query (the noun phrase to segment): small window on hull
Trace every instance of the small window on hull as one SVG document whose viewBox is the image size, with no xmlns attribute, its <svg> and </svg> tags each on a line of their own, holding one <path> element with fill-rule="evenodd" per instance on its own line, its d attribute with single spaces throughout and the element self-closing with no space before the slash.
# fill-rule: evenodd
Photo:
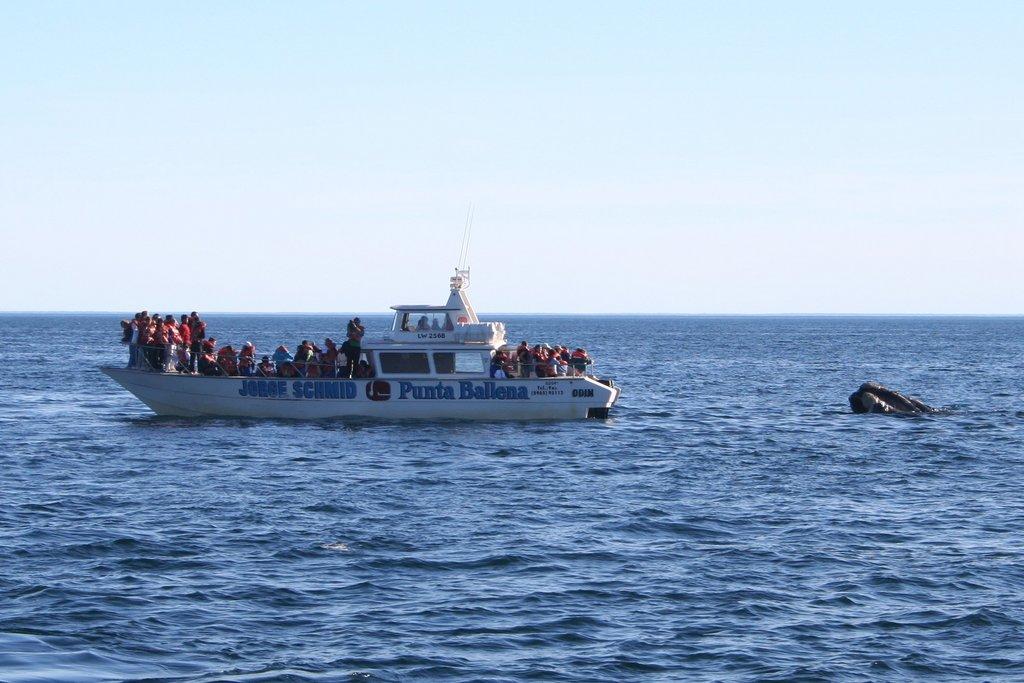
<svg viewBox="0 0 1024 683">
<path fill-rule="evenodd" d="M 429 367 L 426 353 L 379 352 L 378 356 L 381 371 L 386 374 L 429 374 Z"/>
<path fill-rule="evenodd" d="M 481 352 L 440 352 L 433 354 L 435 368 L 438 374 L 483 374 L 485 370 L 483 358 Z"/>
</svg>

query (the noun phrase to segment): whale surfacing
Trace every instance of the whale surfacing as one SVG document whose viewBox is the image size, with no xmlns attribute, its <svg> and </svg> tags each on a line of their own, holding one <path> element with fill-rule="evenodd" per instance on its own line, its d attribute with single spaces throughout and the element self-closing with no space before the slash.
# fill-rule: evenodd
<svg viewBox="0 0 1024 683">
<path fill-rule="evenodd" d="M 853 413 L 883 413 L 912 414 L 937 412 L 937 410 L 917 399 L 887 388 L 877 382 L 865 382 L 848 398 Z"/>
</svg>

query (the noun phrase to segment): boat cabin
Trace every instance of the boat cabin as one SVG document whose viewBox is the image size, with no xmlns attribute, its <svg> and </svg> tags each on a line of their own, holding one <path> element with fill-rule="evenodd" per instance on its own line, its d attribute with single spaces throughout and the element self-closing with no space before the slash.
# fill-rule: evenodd
<svg viewBox="0 0 1024 683">
<path fill-rule="evenodd" d="M 391 307 L 395 312 L 392 328 L 385 336 L 387 340 L 397 343 L 434 344 L 475 344 L 486 345 L 495 349 L 505 343 L 505 324 L 498 322 L 480 322 L 463 289 L 463 276 L 452 277 L 452 289 L 447 303 L 443 306 L 421 305 L 400 305 Z"/>
<path fill-rule="evenodd" d="M 391 307 L 395 312 L 391 328 L 380 342 L 363 342 L 364 352 L 377 377 L 401 377 L 426 376 L 451 379 L 488 376 L 492 354 L 505 344 L 505 326 L 499 322 L 480 322 L 464 290 L 468 285 L 468 272 L 460 271 L 451 280 L 451 292 L 445 305 L 399 305 Z"/>
</svg>

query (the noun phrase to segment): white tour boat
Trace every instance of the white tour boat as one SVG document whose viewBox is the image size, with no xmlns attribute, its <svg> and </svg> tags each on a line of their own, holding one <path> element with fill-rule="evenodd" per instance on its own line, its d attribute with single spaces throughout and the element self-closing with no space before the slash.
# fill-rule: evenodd
<svg viewBox="0 0 1024 683">
<path fill-rule="evenodd" d="M 309 419 L 343 417 L 509 420 L 605 418 L 621 392 L 611 380 L 594 377 L 589 370 L 556 377 L 492 378 L 489 372 L 492 356 L 501 349 L 508 350 L 503 322 L 480 322 L 467 296 L 469 270 L 456 270 L 447 303 L 442 306 L 408 305 L 392 306 L 395 313 L 392 329 L 379 340 L 362 340 L 362 355 L 372 368 L 373 378 L 357 379 L 209 376 L 136 367 L 102 367 L 102 371 L 160 415 L 193 416 L 225 416 Z"/>
</svg>

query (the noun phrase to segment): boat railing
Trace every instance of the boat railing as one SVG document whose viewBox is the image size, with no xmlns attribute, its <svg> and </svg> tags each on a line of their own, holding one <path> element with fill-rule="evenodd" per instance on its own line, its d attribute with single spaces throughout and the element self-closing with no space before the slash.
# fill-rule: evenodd
<svg viewBox="0 0 1024 683">
<path fill-rule="evenodd" d="M 318 359 L 301 361 L 293 358 L 271 361 L 273 370 L 264 370 L 254 356 L 246 356 L 240 353 L 208 352 L 196 355 L 185 345 L 171 343 L 163 345 L 130 345 L 128 368 L 156 372 L 221 376 L 301 378 L 355 378 L 366 379 L 375 376 L 370 365 L 358 365 L 350 377 L 348 363 L 341 360 L 326 362 Z M 214 361 L 204 360 L 202 356 L 213 356 Z"/>
<path fill-rule="evenodd" d="M 553 371 L 547 363 L 539 364 L 532 362 L 525 363 L 513 361 L 509 364 L 517 378 L 537 378 L 542 379 L 566 376 L 571 377 L 596 377 L 593 360 L 588 358 L 586 363 L 580 362 L 574 364 L 570 361 L 564 368 L 564 374 L 560 374 L 558 370 L 554 370 L 555 374 L 546 374 Z M 536 374 L 539 367 L 545 374 L 541 375 Z"/>
<path fill-rule="evenodd" d="M 199 355 L 193 354 L 187 346 L 172 343 L 163 345 L 129 345 L 129 368 L 156 372 L 221 376 L 269 376 L 285 378 L 350 378 L 348 363 L 341 360 L 326 362 L 317 359 L 304 361 L 299 361 L 292 358 L 271 362 L 273 370 L 262 370 L 254 355 L 244 355 L 239 352 L 227 353 L 222 350 L 212 353 L 208 351 Z M 509 360 L 504 367 L 508 379 L 552 379 L 560 377 L 596 377 L 594 362 L 589 357 L 585 360 L 572 359 L 559 370 L 550 368 L 549 364 Z M 365 359 L 355 369 L 351 378 L 366 379 L 376 376 L 372 367 Z M 213 356 L 214 361 L 200 359 L 204 356 Z M 538 374 L 538 367 L 544 375 Z"/>
</svg>

